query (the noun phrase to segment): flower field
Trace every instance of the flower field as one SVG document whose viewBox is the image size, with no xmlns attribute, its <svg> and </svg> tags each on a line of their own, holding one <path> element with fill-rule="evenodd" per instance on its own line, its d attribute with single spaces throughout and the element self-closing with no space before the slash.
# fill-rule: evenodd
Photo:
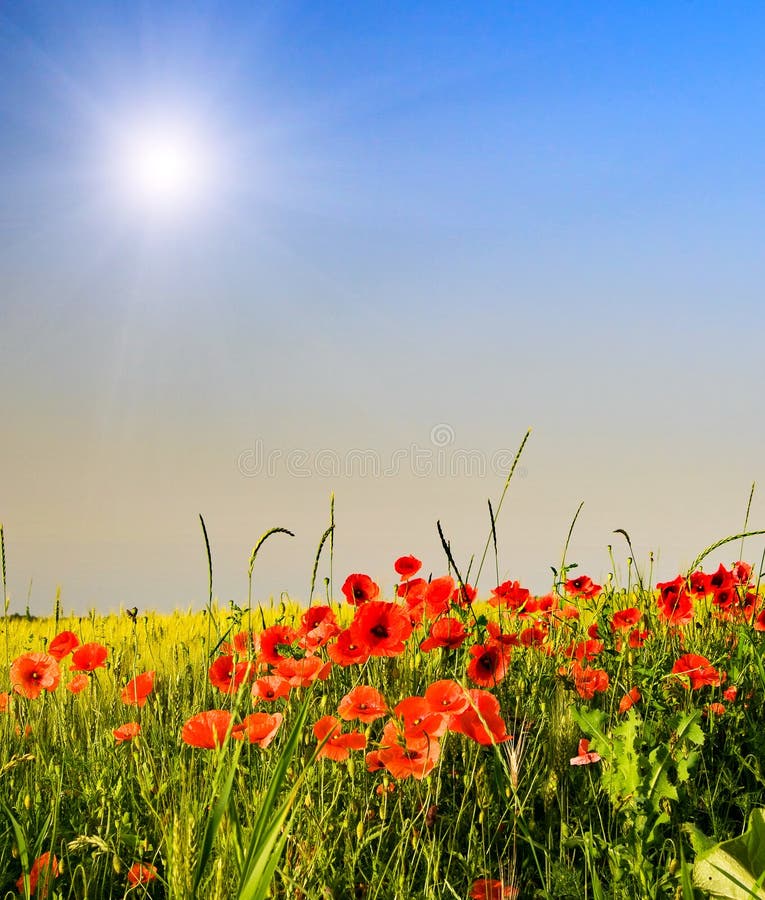
<svg viewBox="0 0 765 900">
<path fill-rule="evenodd" d="M 364 573 L 348 574 L 336 601 L 330 595 L 308 607 L 220 608 L 211 603 L 203 613 L 31 618 L 5 615 L 0 640 L 6 659 L 0 692 L 0 889 L 3 897 L 346 898 L 656 898 L 760 895 L 758 855 L 721 843 L 752 834 L 765 801 L 765 604 L 752 565 L 737 561 L 651 585 L 630 568 L 632 583 L 599 585 L 564 564 L 549 595 L 534 596 L 515 580 L 499 581 L 482 597 L 449 566 L 449 573 L 426 575 L 418 558 L 404 555 L 392 564 L 389 592 Z M 730 878 L 714 860 L 736 857 L 738 867 Z"/>
</svg>

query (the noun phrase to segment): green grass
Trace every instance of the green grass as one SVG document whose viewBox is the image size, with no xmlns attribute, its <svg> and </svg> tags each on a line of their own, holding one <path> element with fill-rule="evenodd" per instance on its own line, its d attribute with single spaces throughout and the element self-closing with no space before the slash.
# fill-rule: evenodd
<svg viewBox="0 0 765 900">
<path fill-rule="evenodd" d="M 246 686 L 236 697 L 218 693 L 205 675 L 219 639 L 205 614 L 148 615 L 60 620 L 57 627 L 109 646 L 108 666 L 95 672 L 87 689 L 75 697 L 61 687 L 32 701 L 15 695 L 0 720 L 0 778 L 5 814 L 0 817 L 0 890 L 11 895 L 23 868 L 44 851 L 53 850 L 62 866 L 51 897 L 235 897 L 246 880 L 247 851 L 264 827 L 263 808 L 276 809 L 297 785 L 269 845 L 276 848 L 271 896 L 289 898 L 466 898 L 475 879 L 485 877 L 520 886 L 522 897 L 671 897 L 688 894 L 687 870 L 694 854 L 682 827 L 688 821 L 718 841 L 741 834 L 751 810 L 763 804 L 765 736 L 760 724 L 765 692 L 765 638 L 749 624 L 719 620 L 704 600 L 691 624 L 674 630 L 657 620 L 653 592 L 609 590 L 583 606 L 581 620 L 556 623 L 547 650 L 514 648 L 507 676 L 493 689 L 514 741 L 484 748 L 460 734 L 447 733 L 436 769 L 420 782 L 366 771 L 363 752 L 342 763 L 313 758 L 317 746 L 310 727 L 322 714 L 334 713 L 341 698 L 357 683 L 375 685 L 391 706 L 443 677 L 464 682 L 468 650 L 419 652 L 416 632 L 401 657 L 370 659 L 363 667 L 333 668 L 328 679 L 278 702 L 286 723 L 268 749 L 229 740 L 219 751 L 186 747 L 179 737 L 185 720 L 206 708 L 234 709 L 239 718 L 256 708 Z M 610 689 L 584 701 L 561 668 L 570 662 L 562 651 L 598 620 L 605 646 L 594 663 L 609 672 Z M 54 619 L 7 618 L 3 625 L 7 664 L 21 652 L 43 650 L 56 631 Z M 613 610 L 639 604 L 654 635 L 642 649 L 618 648 L 606 625 Z M 724 685 L 688 691 L 669 672 L 682 652 L 700 653 L 728 674 Z M 141 710 L 123 705 L 119 690 L 136 672 L 156 669 L 155 689 Z M 160 877 L 145 886 L 129 887 L 125 873 L 136 860 L 156 865 Z M 575 768 L 569 762 L 585 735 L 602 762 Z M 111 729 L 134 718 L 143 730 L 133 742 L 116 744 Z M 239 629 L 248 612 L 215 609 L 219 629 Z M 293 753 L 285 765 L 284 750 L 309 690 L 307 728 L 292 733 Z M 644 699 L 625 716 L 618 713 L 619 698 L 635 685 Z M 466 620 L 479 630 L 496 611 L 480 606 Z M 296 611 L 284 608 L 265 612 L 267 623 L 291 620 Z M 739 695 L 734 702 L 723 701 L 722 691 L 735 683 Z M 384 723 L 364 727 L 372 747 Z M 708 712 L 710 702 L 724 702 L 725 714 L 719 717 Z M 529 626 L 503 615 L 507 631 Z"/>
</svg>

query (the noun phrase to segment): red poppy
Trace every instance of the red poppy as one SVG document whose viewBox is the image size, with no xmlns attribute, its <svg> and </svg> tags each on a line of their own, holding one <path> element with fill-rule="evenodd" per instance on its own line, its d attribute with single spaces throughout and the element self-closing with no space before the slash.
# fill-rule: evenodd
<svg viewBox="0 0 765 900">
<path fill-rule="evenodd" d="M 380 758 L 380 751 L 369 751 L 365 757 L 365 763 L 368 771 L 373 772 L 380 771 L 386 767 Z"/>
<path fill-rule="evenodd" d="M 657 603 L 660 616 L 669 623 L 675 625 L 684 625 L 689 623 L 693 618 L 694 613 L 692 597 L 685 589 L 683 576 L 679 576 L 671 582 L 658 583 L 657 587 L 660 592 Z"/>
<path fill-rule="evenodd" d="M 723 698 L 728 702 L 735 702 L 738 692 L 738 688 L 735 686 L 731 686 L 723 691 Z"/>
<path fill-rule="evenodd" d="M 319 656 L 307 655 L 299 659 L 284 659 L 274 667 L 275 674 L 287 680 L 291 687 L 305 687 L 317 680 L 327 680 L 331 669 L 331 662 L 325 662 Z"/>
<path fill-rule="evenodd" d="M 452 680 L 446 679 L 434 682 L 426 689 L 424 697 L 430 708 L 434 712 L 445 713 L 456 715 L 467 710 L 469 703 L 469 695 L 463 686 Z"/>
<path fill-rule="evenodd" d="M 323 624 L 329 623 L 336 624 L 336 618 L 333 610 L 327 605 L 318 604 L 311 607 L 302 614 L 301 619 L 301 626 L 299 630 L 299 634 L 303 635 L 313 630 Z"/>
<path fill-rule="evenodd" d="M 403 578 L 408 579 L 422 568 L 422 561 L 411 555 L 399 557 L 395 562 L 394 567 L 395 571 Z"/>
<path fill-rule="evenodd" d="M 438 741 L 434 740 L 421 748 L 405 747 L 397 744 L 391 747 L 379 750 L 380 759 L 392 776 L 398 780 L 402 780 L 411 777 L 417 780 L 421 780 L 432 771 L 440 755 L 440 745 Z"/>
<path fill-rule="evenodd" d="M 408 738 L 399 729 L 396 723 L 392 721 L 385 725 L 378 753 L 379 759 L 394 778 L 401 780 L 412 777 L 419 781 L 432 771 L 440 756 L 440 745 L 437 740 L 426 738 Z"/>
<path fill-rule="evenodd" d="M 332 661 L 336 664 L 344 667 L 356 664 L 363 664 L 369 659 L 370 652 L 368 647 L 354 638 L 349 628 L 339 634 L 336 642 L 327 646 L 327 653 Z"/>
<path fill-rule="evenodd" d="M 477 589 L 473 586 L 467 583 L 456 588 L 452 593 L 450 599 L 452 603 L 461 606 L 466 607 L 473 603 L 477 596 Z"/>
<path fill-rule="evenodd" d="M 623 697 L 619 706 L 619 713 L 622 714 L 631 708 L 636 703 L 643 699 L 641 694 L 637 687 L 633 687 Z"/>
<path fill-rule="evenodd" d="M 91 672 L 98 668 L 105 667 L 105 663 L 108 653 L 107 648 L 99 643 L 91 642 L 80 646 L 73 651 L 71 669 L 73 671 L 82 671 Z"/>
<path fill-rule="evenodd" d="M 688 581 L 688 589 L 693 597 L 700 599 L 707 595 L 711 590 L 709 582 L 710 576 L 698 570 L 690 574 Z"/>
<path fill-rule="evenodd" d="M 42 691 L 54 691 L 59 684 L 61 675 L 58 663 L 51 655 L 40 653 L 26 653 L 17 657 L 10 666 L 10 680 L 14 691 L 19 694 L 30 699 L 36 699 Z"/>
<path fill-rule="evenodd" d="M 467 676 L 476 684 L 487 687 L 491 687 L 499 683 L 505 677 L 510 657 L 510 650 L 502 645 L 492 642 L 484 645 L 475 645 L 470 648 L 470 655 L 473 657 L 467 668 Z"/>
<path fill-rule="evenodd" d="M 252 697 L 256 700 L 262 700 L 271 702 L 281 698 L 289 697 L 292 687 L 286 679 L 278 675 L 269 675 L 255 680 L 252 689 Z"/>
<path fill-rule="evenodd" d="M 29 873 L 29 879 L 30 895 L 35 895 L 39 886 L 40 890 L 39 897 L 47 897 L 51 880 L 59 875 L 59 864 L 55 855 L 51 857 L 50 852 L 45 852 L 35 860 Z M 16 882 L 18 893 L 24 894 L 24 878 L 23 873 Z"/>
<path fill-rule="evenodd" d="M 716 572 L 709 575 L 709 586 L 711 591 L 718 591 L 732 587 L 735 583 L 735 577 L 733 572 L 726 569 L 721 562 Z"/>
<path fill-rule="evenodd" d="M 448 610 L 452 594 L 455 589 L 455 584 L 453 579 L 447 575 L 435 579 L 430 582 L 425 590 L 425 606 L 427 614 L 434 619 Z"/>
<path fill-rule="evenodd" d="M 595 584 L 589 576 L 583 575 L 572 579 L 567 580 L 564 585 L 566 592 L 570 595 L 580 597 L 586 599 L 590 599 L 598 595 L 602 589 L 601 585 Z"/>
<path fill-rule="evenodd" d="M 633 607 L 622 610 L 616 611 L 612 618 L 610 626 L 612 632 L 629 629 L 639 621 L 642 615 L 641 611 L 638 608 Z"/>
<path fill-rule="evenodd" d="M 357 611 L 349 629 L 354 642 L 367 648 L 371 656 L 397 656 L 405 650 L 405 642 L 410 636 L 412 629 L 411 621 L 402 607 L 394 603 L 379 601 L 369 601 L 361 606 Z"/>
<path fill-rule="evenodd" d="M 732 612 L 732 616 L 735 620 L 742 621 L 750 621 L 761 598 L 758 594 L 751 590 L 747 590 L 742 598 L 738 592 L 737 602 Z"/>
<path fill-rule="evenodd" d="M 223 693 L 230 694 L 235 694 L 252 670 L 254 664 L 246 660 L 235 662 L 233 656 L 226 655 L 217 658 L 210 666 L 208 670 L 208 676 L 211 684 Z"/>
<path fill-rule="evenodd" d="M 338 707 L 338 715 L 345 720 L 352 720 L 357 719 L 368 724 L 385 715 L 387 711 L 387 706 L 383 695 L 375 688 L 359 684 L 343 697 Z"/>
<path fill-rule="evenodd" d="M 80 642 L 77 636 L 72 631 L 63 631 L 54 637 L 51 641 L 48 647 L 48 653 L 58 661 L 64 658 L 78 646 Z"/>
<path fill-rule="evenodd" d="M 398 596 L 403 596 L 407 612 L 414 627 L 421 623 L 426 613 L 426 604 L 425 599 L 428 588 L 428 584 L 423 578 L 418 578 L 399 586 L 398 591 Z M 410 588 L 403 593 L 402 588 Z"/>
<path fill-rule="evenodd" d="M 486 627 L 491 639 L 491 642 L 501 644 L 508 647 L 521 646 L 521 642 L 517 633 L 513 632 L 503 632 L 498 624 L 490 621 Z"/>
<path fill-rule="evenodd" d="M 227 711 L 214 709 L 197 714 L 189 719 L 183 726 L 181 735 L 182 739 L 187 745 L 207 749 L 213 749 L 223 744 L 230 727 L 232 719 L 231 713 Z"/>
<path fill-rule="evenodd" d="M 686 689 L 690 686 L 690 689 L 695 690 L 707 685 L 714 686 L 719 686 L 721 682 L 721 674 L 713 667 L 708 659 L 702 656 L 688 653 L 680 657 L 675 663 L 672 669 L 672 674 L 680 676 Z"/>
<path fill-rule="evenodd" d="M 65 685 L 66 689 L 73 694 L 77 694 L 87 688 L 90 682 L 90 679 L 88 675 L 83 672 L 72 677 L 69 682 Z"/>
<path fill-rule="evenodd" d="M 337 624 L 334 613 L 331 608 L 325 605 L 317 605 L 306 611 L 301 618 L 301 626 L 298 632 L 300 646 L 310 650 L 314 650 L 325 645 L 342 630 Z"/>
<path fill-rule="evenodd" d="M 266 748 L 273 740 L 283 720 L 282 713 L 269 714 L 262 712 L 247 715 L 241 724 L 236 726 L 232 730 L 232 737 L 240 740 L 246 737 L 250 744 L 256 744 L 261 748 Z"/>
<path fill-rule="evenodd" d="M 377 599 L 380 592 L 379 587 L 368 575 L 357 573 L 348 576 L 342 587 L 342 591 L 345 596 L 348 603 L 357 606 Z"/>
<path fill-rule="evenodd" d="M 440 712 L 434 712 L 430 704 L 424 697 L 410 696 L 399 702 L 394 709 L 394 714 L 403 721 L 404 736 L 408 741 L 419 738 L 427 738 L 431 739 L 441 737 L 446 731 L 448 724 L 448 719 L 446 715 Z"/>
<path fill-rule="evenodd" d="M 578 755 L 570 759 L 570 765 L 585 765 L 597 762 L 601 759 L 600 755 L 594 752 L 589 751 L 589 739 L 580 739 L 578 747 Z"/>
<path fill-rule="evenodd" d="M 733 562 L 732 574 L 736 583 L 740 585 L 748 585 L 752 572 L 752 565 L 742 561 Z"/>
<path fill-rule="evenodd" d="M 393 793 L 396 789 L 395 784 L 391 783 L 386 784 L 382 783 L 375 786 L 375 794 L 378 796 L 382 796 L 386 793 Z M 370 769 L 371 772 L 375 770 Z"/>
<path fill-rule="evenodd" d="M 761 631 L 765 631 L 765 609 L 763 609 L 757 616 L 754 621 L 753 626 L 754 630 Z"/>
<path fill-rule="evenodd" d="M 451 730 L 465 735 L 480 744 L 485 745 L 505 742 L 511 738 L 507 733 L 505 723 L 500 714 L 500 705 L 498 700 L 495 696 L 484 690 L 475 689 L 468 691 L 469 705 L 461 714 L 452 716 L 449 725 Z"/>
<path fill-rule="evenodd" d="M 590 661 L 604 649 L 603 641 L 591 639 L 573 643 L 566 649 L 565 654 L 567 656 L 581 661 L 585 660 Z"/>
<path fill-rule="evenodd" d="M 148 883 L 155 879 L 158 873 L 156 868 L 153 864 L 149 864 L 141 862 L 136 862 L 132 864 L 127 873 L 127 880 L 131 886 Z"/>
<path fill-rule="evenodd" d="M 155 671 L 150 671 L 145 673 L 140 674 L 132 679 L 123 689 L 120 696 L 123 703 L 130 705 L 144 706 L 148 696 L 153 690 Z"/>
<path fill-rule="evenodd" d="M 721 588 L 713 592 L 712 604 L 720 610 L 724 612 L 729 611 L 739 600 L 738 590 L 734 584 L 729 587 Z"/>
<path fill-rule="evenodd" d="M 130 741 L 140 733 L 141 727 L 139 723 L 132 722 L 130 723 L 126 723 L 113 729 L 112 733 L 116 741 L 119 743 Z"/>
<path fill-rule="evenodd" d="M 452 617 L 442 617 L 431 625 L 428 638 L 422 641 L 419 648 L 424 652 L 428 652 L 436 648 L 457 649 L 463 644 L 467 637 L 467 630 L 462 622 Z"/>
<path fill-rule="evenodd" d="M 580 617 L 580 611 L 574 604 L 564 604 L 563 606 L 557 614 L 557 616 L 564 620 L 578 620 Z"/>
<path fill-rule="evenodd" d="M 574 661 L 571 668 L 571 674 L 573 678 L 576 691 L 584 699 L 592 699 L 597 692 L 604 692 L 608 689 L 609 683 L 609 677 L 606 671 L 601 669 L 594 669 L 588 666 L 584 668 L 578 661 Z"/>
<path fill-rule="evenodd" d="M 9 708 L 10 704 L 11 695 L 7 692 L 0 692 L 0 712 L 7 712 Z"/>
<path fill-rule="evenodd" d="M 501 880 L 485 879 L 478 879 L 473 882 L 469 896 L 470 900 L 506 900 L 506 898 L 516 898 L 519 893 L 518 889 L 513 886 L 506 886 Z"/>
<path fill-rule="evenodd" d="M 726 709 L 723 703 L 716 702 L 712 702 L 707 705 L 704 711 L 704 714 L 711 713 L 715 716 L 719 717 L 723 715 Z"/>
<path fill-rule="evenodd" d="M 248 630 L 244 630 L 234 635 L 231 642 L 224 642 L 221 646 L 221 652 L 225 655 L 251 656 L 257 651 L 258 645 L 258 639 L 257 634 Z"/>
<path fill-rule="evenodd" d="M 496 588 L 492 590 L 492 597 L 488 600 L 489 604 L 496 607 L 500 606 L 510 610 L 517 610 L 521 608 L 526 604 L 530 597 L 530 591 L 520 586 L 519 581 L 505 581 Z"/>
<path fill-rule="evenodd" d="M 340 733 L 340 724 L 335 717 L 327 715 L 321 718 L 313 727 L 313 732 L 319 743 L 329 736 L 317 754 L 319 758 L 326 758 L 336 761 L 342 761 L 348 759 L 350 750 L 363 750 L 366 746 L 366 736 L 360 732 Z"/>
<path fill-rule="evenodd" d="M 260 636 L 260 645 L 259 662 L 274 665 L 287 656 L 282 650 L 290 650 L 291 646 L 296 640 L 298 635 L 294 628 L 284 625 L 274 625 L 264 629 Z"/>
<path fill-rule="evenodd" d="M 647 639 L 652 633 L 648 630 L 633 629 L 630 633 L 628 640 L 629 646 L 634 649 L 638 649 L 642 647 Z"/>
<path fill-rule="evenodd" d="M 535 614 L 537 614 L 547 619 L 556 604 L 555 598 L 549 594 L 542 597 L 534 598 L 533 597 L 528 600 L 518 614 L 521 619 L 527 618 Z"/>
<path fill-rule="evenodd" d="M 526 647 L 534 647 L 541 648 L 544 644 L 548 636 L 547 626 L 537 625 L 525 628 L 520 632 L 519 639 L 520 643 Z"/>
<path fill-rule="evenodd" d="M 427 588 L 428 583 L 425 579 L 420 577 L 406 581 L 398 585 L 397 590 L 397 596 L 407 599 L 417 597 L 417 602 L 424 598 L 424 593 Z"/>
</svg>

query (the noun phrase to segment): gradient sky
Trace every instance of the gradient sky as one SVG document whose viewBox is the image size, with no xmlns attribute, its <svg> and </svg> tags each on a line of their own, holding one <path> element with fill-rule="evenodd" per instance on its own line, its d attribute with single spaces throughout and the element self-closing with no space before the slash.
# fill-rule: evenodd
<svg viewBox="0 0 765 900">
<path fill-rule="evenodd" d="M 437 575 L 446 569 L 434 523 L 440 518 L 462 568 L 487 540 L 487 498 L 498 499 L 506 465 L 530 425 L 534 428 L 499 521 L 500 575 L 546 591 L 578 503 L 584 502 L 568 556 L 598 580 L 606 577 L 611 542 L 623 576 L 627 549 L 612 529 L 627 528 L 643 565 L 655 550 L 658 575 L 672 577 L 707 544 L 742 527 L 751 483 L 765 477 L 765 418 L 762 411 L 765 170 L 765 9 L 761 3 L 557 3 L 113 2 L 7 0 L 0 7 L 0 518 L 5 528 L 11 610 L 40 612 L 50 611 L 58 584 L 66 610 L 202 606 L 208 579 L 198 513 L 205 515 L 213 550 L 216 595 L 224 602 L 245 600 L 249 550 L 273 524 L 296 531 L 264 546 L 253 574 L 255 596 L 306 595 L 315 551 L 336 495 L 335 581 L 360 570 L 391 586 L 395 557 L 413 552 Z M 164 216 L 136 201 L 117 161 L 119 139 L 157 118 L 188 122 L 205 138 L 210 164 L 205 190 L 181 214 Z M 382 472 L 363 472 L 346 454 L 353 449 L 377 453 Z M 765 496 L 757 489 L 749 526 L 765 528 Z M 759 563 L 763 540 L 751 539 L 743 555 Z M 738 543 L 709 560 L 737 560 Z M 480 581 L 485 591 L 494 586 L 494 561 Z M 473 471 L 459 465 L 461 452 L 472 452 Z M 419 472 L 424 452 L 437 471 Z"/>
</svg>

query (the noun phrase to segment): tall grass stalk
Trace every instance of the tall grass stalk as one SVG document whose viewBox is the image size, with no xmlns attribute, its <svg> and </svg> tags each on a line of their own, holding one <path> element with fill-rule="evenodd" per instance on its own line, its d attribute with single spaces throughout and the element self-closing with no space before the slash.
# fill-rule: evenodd
<svg viewBox="0 0 765 900">
<path fill-rule="evenodd" d="M 496 522 L 498 519 L 513 476 L 526 444 L 533 430 L 529 428 L 523 438 L 514 458 L 507 476 L 496 508 L 496 512 L 492 514 L 492 527 L 488 536 L 482 553 L 477 572 L 475 576 L 474 583 L 477 588 L 485 561 L 492 540 L 492 536 L 496 533 Z"/>
</svg>

